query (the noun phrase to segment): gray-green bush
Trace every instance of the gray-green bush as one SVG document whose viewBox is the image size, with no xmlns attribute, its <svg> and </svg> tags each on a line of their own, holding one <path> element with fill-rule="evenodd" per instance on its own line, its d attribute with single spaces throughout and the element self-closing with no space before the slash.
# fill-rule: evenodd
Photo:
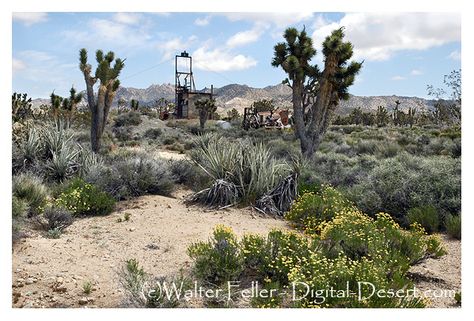
<svg viewBox="0 0 474 321">
<path fill-rule="evenodd" d="M 43 209 L 46 203 L 48 195 L 47 189 L 40 178 L 31 173 L 22 173 L 18 175 L 13 177 L 13 184 L 12 188 L 14 196 L 26 202 L 29 208 L 29 212 L 28 212 L 30 216 L 39 214 Z"/>
</svg>

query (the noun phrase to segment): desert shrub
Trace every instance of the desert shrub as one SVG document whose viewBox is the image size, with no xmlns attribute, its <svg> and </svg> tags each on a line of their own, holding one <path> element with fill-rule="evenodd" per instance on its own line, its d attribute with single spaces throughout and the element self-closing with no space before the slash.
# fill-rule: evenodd
<svg viewBox="0 0 474 321">
<path fill-rule="evenodd" d="M 199 191 L 211 185 L 211 178 L 200 168 L 191 162 L 187 160 L 179 160 L 171 162 L 170 167 L 172 177 L 175 182 L 179 184 L 183 184 L 190 188 L 194 191 Z"/>
<path fill-rule="evenodd" d="M 163 138 L 162 143 L 165 145 L 171 145 L 175 143 L 177 139 L 176 137 L 172 136 L 167 136 Z"/>
<path fill-rule="evenodd" d="M 318 233 L 321 223 L 330 220 L 339 212 L 348 209 L 353 205 L 339 192 L 330 186 L 321 186 L 318 191 L 303 191 L 303 193 L 292 205 L 289 211 L 285 215 L 285 219 L 289 220 L 292 224 L 308 233 Z"/>
<path fill-rule="evenodd" d="M 174 276 L 155 277 L 145 272 L 136 259 L 128 259 L 119 272 L 119 281 L 124 291 L 125 297 L 124 307 L 145 308 L 175 308 L 183 305 L 180 299 L 183 299 L 183 293 L 191 288 L 191 282 L 184 274 L 180 273 Z M 180 298 L 178 296 L 179 290 L 183 291 Z M 164 291 L 165 287 L 169 289 L 169 294 Z M 176 285 L 177 292 L 174 292 L 173 285 Z"/>
<path fill-rule="evenodd" d="M 129 141 L 134 139 L 133 132 L 131 128 L 132 127 L 127 126 L 125 127 L 114 127 L 112 130 L 115 137 L 118 141 L 123 142 Z"/>
<path fill-rule="evenodd" d="M 371 214 L 381 211 L 391 213 L 402 223 L 408 225 L 405 213 L 411 208 L 432 204 L 436 209 L 441 217 L 447 213 L 456 213 L 460 211 L 461 189 L 460 161 L 455 159 L 440 156 L 427 158 L 405 154 L 401 154 L 394 158 L 381 160 L 366 177 L 361 179 L 359 183 L 350 187 L 348 195 L 364 212 Z M 375 202 L 366 202 L 364 191 L 371 191 L 377 194 L 379 200 Z"/>
<path fill-rule="evenodd" d="M 150 128 L 144 133 L 144 137 L 153 140 L 155 140 L 161 136 L 163 131 L 162 130 L 161 128 Z"/>
<path fill-rule="evenodd" d="M 169 168 L 169 163 L 164 160 L 150 158 L 144 155 L 131 155 L 128 157 L 121 157 L 113 163 L 113 166 L 97 166 L 86 175 L 85 180 L 97 186 L 111 195 L 118 200 L 148 194 L 169 195 L 174 188 L 173 178 Z"/>
<path fill-rule="evenodd" d="M 114 120 L 114 126 L 116 127 L 129 126 L 135 126 L 140 125 L 142 121 L 140 113 L 135 111 L 129 111 L 131 112 L 124 113 L 117 116 Z"/>
<path fill-rule="evenodd" d="M 239 277 L 243 269 L 243 260 L 236 237 L 232 230 L 222 225 L 217 225 L 214 230 L 212 238 L 206 242 L 197 242 L 188 247 L 188 254 L 194 261 L 194 273 L 200 278 L 214 284 L 222 284 L 223 282 L 235 280 Z"/>
<path fill-rule="evenodd" d="M 291 169 L 287 164 L 276 160 L 271 154 L 270 150 L 262 143 L 253 143 L 249 141 L 239 142 L 231 142 L 220 136 L 207 134 L 200 136 L 196 139 L 196 147 L 191 151 L 190 156 L 193 162 L 198 166 L 209 176 L 214 180 L 221 179 L 239 187 L 240 193 L 240 197 L 243 202 L 254 202 L 258 197 L 263 195 L 278 183 Z"/>
<path fill-rule="evenodd" d="M 401 150 L 400 146 L 396 143 L 391 142 L 388 142 L 381 144 L 378 151 L 381 156 L 385 158 L 396 157 Z"/>
<path fill-rule="evenodd" d="M 454 140 L 453 141 L 453 145 L 451 149 L 451 153 L 452 157 L 456 158 L 461 157 L 462 151 L 462 147 L 461 140 L 462 139 L 458 138 Z"/>
<path fill-rule="evenodd" d="M 12 188 L 14 196 L 26 202 L 29 208 L 29 215 L 36 215 L 40 213 L 43 209 L 46 203 L 48 195 L 47 188 L 43 183 L 40 178 L 31 173 L 22 173 L 18 175 L 13 177 L 13 184 Z"/>
<path fill-rule="evenodd" d="M 77 178 L 70 181 L 55 201 L 55 205 L 66 209 L 70 211 L 75 215 L 106 215 L 113 211 L 115 203 L 115 201 L 111 196 L 94 185 L 90 184 L 79 178 Z"/>
<path fill-rule="evenodd" d="M 458 215 L 455 216 L 450 214 L 445 217 L 445 225 L 448 235 L 456 239 L 461 239 L 461 233 L 462 229 L 461 228 L 461 217 L 462 216 Z"/>
<path fill-rule="evenodd" d="M 43 215 L 44 220 L 43 227 L 46 231 L 53 230 L 59 230 L 61 231 L 68 226 L 72 224 L 73 220 L 72 214 L 69 210 L 59 207 L 49 206 L 45 208 Z"/>
<path fill-rule="evenodd" d="M 361 140 L 355 145 L 355 149 L 358 155 L 359 154 L 368 154 L 372 155 L 376 153 L 378 151 L 379 147 L 377 142 L 373 140 Z"/>
<path fill-rule="evenodd" d="M 379 214 L 375 220 L 353 209 L 340 212 L 335 218 L 322 224 L 320 236 L 314 238 L 304 236 L 298 233 L 273 230 L 266 237 L 247 233 L 239 243 L 230 230 L 225 229 L 225 249 L 229 248 L 228 244 L 232 244 L 233 260 L 225 261 L 216 249 L 219 243 L 214 240 L 194 244 L 187 250 L 200 254 L 194 257 L 194 269 L 202 272 L 201 277 L 211 276 L 211 280 L 217 280 L 216 275 L 225 274 L 219 280 L 228 280 L 236 278 L 243 280 L 257 280 L 266 287 L 277 288 L 281 298 L 252 301 L 250 305 L 260 307 L 284 307 L 291 299 L 284 296 L 290 286 L 294 286 L 297 297 L 301 296 L 301 300 L 293 300 L 292 306 L 303 307 L 424 307 L 424 302 L 417 298 L 407 296 L 403 298 L 374 296 L 370 296 L 371 287 L 362 288 L 362 294 L 368 297 L 362 301 L 357 298 L 358 282 L 370 282 L 378 289 L 408 289 L 412 285 L 406 274 L 410 266 L 428 257 L 444 255 L 438 238 L 425 235 L 421 226 L 415 225 L 411 231 L 402 230 L 388 214 Z M 343 291 L 349 286 L 351 293 L 349 297 L 329 296 L 324 291 L 328 290 Z M 234 262 L 237 258 L 242 259 L 238 263 Z"/>
<path fill-rule="evenodd" d="M 29 208 L 29 206 L 26 200 L 17 197 L 13 195 L 12 198 L 12 217 L 15 218 L 24 217 L 28 214 Z"/>
<path fill-rule="evenodd" d="M 407 296 L 401 299 L 385 296 L 371 295 L 371 287 L 362 285 L 360 293 L 361 297 L 366 299 L 359 300 L 359 291 L 358 282 L 370 282 L 377 289 L 399 289 L 398 284 L 386 277 L 387 273 L 384 269 L 383 265 L 378 265 L 376 261 L 365 258 L 358 260 L 352 260 L 345 256 L 339 256 L 330 260 L 318 253 L 313 253 L 308 259 L 306 264 L 299 266 L 292 270 L 289 276 L 290 281 L 296 284 L 295 289 L 295 296 L 302 299 L 294 302 L 295 306 L 307 308 L 331 307 L 360 308 L 403 308 L 425 307 L 424 302 L 418 298 L 411 298 Z M 325 291 L 333 289 L 344 290 L 349 287 L 349 295 L 340 296 L 332 295 L 325 295 Z M 406 286 L 410 285 L 408 280 L 404 280 L 404 282 L 398 282 Z"/>
<path fill-rule="evenodd" d="M 438 231 L 439 223 L 439 217 L 437 211 L 435 207 L 430 205 L 426 205 L 428 206 L 423 206 L 410 209 L 407 214 L 407 219 L 410 224 L 418 223 L 430 234 L 434 232 Z"/>
</svg>

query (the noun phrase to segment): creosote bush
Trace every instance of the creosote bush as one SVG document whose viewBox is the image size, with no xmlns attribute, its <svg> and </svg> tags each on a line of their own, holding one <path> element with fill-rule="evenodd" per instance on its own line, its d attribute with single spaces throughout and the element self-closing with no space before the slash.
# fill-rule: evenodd
<svg viewBox="0 0 474 321">
<path fill-rule="evenodd" d="M 113 210 L 115 205 L 115 201 L 111 196 L 94 185 L 90 184 L 79 178 L 76 178 L 67 184 L 63 191 L 59 195 L 55 201 L 55 205 L 66 209 L 70 211 L 75 215 L 105 215 L 111 213 Z"/>
<path fill-rule="evenodd" d="M 407 214 L 407 217 L 409 224 L 418 223 L 426 230 L 426 232 L 430 234 L 438 231 L 439 223 L 440 225 L 439 217 L 437 211 L 435 207 L 430 205 L 419 207 L 410 209 Z"/>
<path fill-rule="evenodd" d="M 296 227 L 301 228 L 308 233 L 318 233 L 322 222 L 331 220 L 338 212 L 349 209 L 353 205 L 338 191 L 331 186 L 323 185 L 319 188 L 311 190 L 302 188 L 302 194 L 292 205 L 289 211 L 285 214 L 285 218 L 289 221 Z"/>
<path fill-rule="evenodd" d="M 216 227 L 213 237 L 207 242 L 195 243 L 188 248 L 188 253 L 194 261 L 194 272 L 196 276 L 209 282 L 218 283 L 241 280 L 258 280 L 265 287 L 276 287 L 281 296 L 294 286 L 297 295 L 302 295 L 302 300 L 293 301 L 279 297 L 253 301 L 252 305 L 258 307 L 396 307 L 424 307 L 425 303 L 422 299 L 406 295 L 402 298 L 386 296 L 370 295 L 371 287 L 362 288 L 362 294 L 368 297 L 364 300 L 359 300 L 356 294 L 342 297 L 325 295 L 322 291 L 331 289 L 342 291 L 349 287 L 351 293 L 358 293 L 358 281 L 370 282 L 378 289 L 393 291 L 410 288 L 413 284 L 407 275 L 409 267 L 431 257 L 438 257 L 446 254 L 438 236 L 428 236 L 422 226 L 417 223 L 412 224 L 409 230 L 402 229 L 389 214 L 380 213 L 373 219 L 348 203 L 349 206 L 342 206 L 323 219 L 318 218 L 319 226 L 314 228 L 315 222 L 299 220 L 300 228 L 311 233 L 305 235 L 297 232 L 272 230 L 267 236 L 247 234 L 239 241 L 231 230 L 222 226 Z M 319 192 L 325 195 L 323 199 L 334 197 L 326 205 L 341 198 L 340 194 L 323 186 Z M 316 195 L 314 189 L 301 195 Z"/>
<path fill-rule="evenodd" d="M 116 117 L 114 121 L 114 126 L 116 127 L 129 126 L 135 126 L 140 125 L 142 121 L 140 113 L 135 111 L 131 111 L 123 114 L 120 114 Z"/>
<path fill-rule="evenodd" d="M 456 239 L 461 239 L 461 217 L 462 216 L 458 215 L 455 216 L 450 214 L 445 217 L 445 223 L 447 234 Z"/>
</svg>

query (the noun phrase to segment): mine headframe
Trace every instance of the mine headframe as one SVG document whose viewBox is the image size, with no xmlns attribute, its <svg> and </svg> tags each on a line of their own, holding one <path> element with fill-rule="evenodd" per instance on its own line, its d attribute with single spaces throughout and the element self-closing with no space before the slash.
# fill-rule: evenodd
<svg viewBox="0 0 474 321">
<path fill-rule="evenodd" d="M 186 51 L 182 51 L 180 55 L 175 55 L 175 104 L 176 108 L 175 113 L 177 118 L 182 118 L 187 117 L 188 111 L 188 96 L 190 92 L 195 92 L 195 86 L 192 68 L 192 57 Z"/>
</svg>

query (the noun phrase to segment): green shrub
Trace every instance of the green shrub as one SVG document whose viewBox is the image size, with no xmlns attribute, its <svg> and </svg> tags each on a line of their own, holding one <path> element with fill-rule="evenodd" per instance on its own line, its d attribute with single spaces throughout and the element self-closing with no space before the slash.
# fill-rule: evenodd
<svg viewBox="0 0 474 321">
<path fill-rule="evenodd" d="M 115 119 L 114 122 L 114 126 L 116 127 L 129 126 L 135 126 L 140 125 L 142 121 L 140 113 L 135 111 L 130 111 L 130 112 L 118 115 Z"/>
<path fill-rule="evenodd" d="M 161 128 L 150 128 L 144 133 L 144 137 L 150 139 L 155 140 L 162 135 L 162 131 L 163 132 Z"/>
<path fill-rule="evenodd" d="M 12 198 L 12 217 L 15 218 L 25 217 L 28 214 L 29 208 L 27 201 L 23 199 L 17 197 L 13 195 Z"/>
<path fill-rule="evenodd" d="M 231 229 L 221 225 L 217 225 L 214 230 L 212 238 L 207 242 L 197 242 L 188 247 L 188 254 L 194 261 L 194 273 L 200 278 L 214 284 L 221 284 L 224 282 L 237 280 L 243 269 L 243 260 L 236 237 Z"/>
<path fill-rule="evenodd" d="M 340 211 L 350 208 L 352 205 L 342 194 L 335 189 L 329 186 L 324 185 L 317 189 L 319 190 L 311 191 L 303 190 L 303 194 L 293 203 L 289 211 L 285 215 L 285 219 L 289 220 L 295 226 L 310 234 L 319 232 L 319 228 L 321 223 L 332 219 Z"/>
<path fill-rule="evenodd" d="M 456 239 L 461 239 L 461 230 L 462 232 L 461 223 L 461 217 L 462 216 L 458 215 L 455 216 L 450 214 L 445 217 L 445 225 L 447 233 L 452 237 Z"/>
<path fill-rule="evenodd" d="M 115 201 L 111 196 L 94 185 L 90 184 L 79 178 L 72 180 L 61 193 L 55 201 L 55 206 L 62 207 L 70 211 L 75 215 L 106 215 L 113 211 L 115 203 Z"/>
<path fill-rule="evenodd" d="M 415 223 L 419 223 L 426 231 L 426 232 L 430 234 L 438 231 L 439 223 L 439 217 L 436 208 L 433 206 L 429 205 L 425 206 L 413 208 L 408 211 L 407 216 L 408 221 L 410 224 Z"/>
<path fill-rule="evenodd" d="M 97 186 L 111 195 L 118 200 L 149 194 L 168 195 L 173 191 L 174 187 L 173 179 L 168 162 L 161 159 L 152 159 L 145 155 L 138 155 L 134 156 L 130 155 L 114 161 L 112 166 L 99 166 L 92 169 L 85 177 L 86 181 Z"/>
<path fill-rule="evenodd" d="M 69 210 L 59 207 L 49 206 L 44 209 L 43 218 L 46 220 L 43 224 L 43 228 L 48 231 L 51 230 L 59 230 L 61 231 L 68 226 L 72 224 L 73 220 L 72 214 Z"/>
<path fill-rule="evenodd" d="M 29 208 L 29 215 L 36 215 L 40 213 L 43 209 L 46 203 L 48 195 L 47 189 L 40 178 L 36 176 L 31 173 L 23 173 L 13 177 L 13 194 L 20 199 L 24 200 L 27 204 Z"/>
</svg>

